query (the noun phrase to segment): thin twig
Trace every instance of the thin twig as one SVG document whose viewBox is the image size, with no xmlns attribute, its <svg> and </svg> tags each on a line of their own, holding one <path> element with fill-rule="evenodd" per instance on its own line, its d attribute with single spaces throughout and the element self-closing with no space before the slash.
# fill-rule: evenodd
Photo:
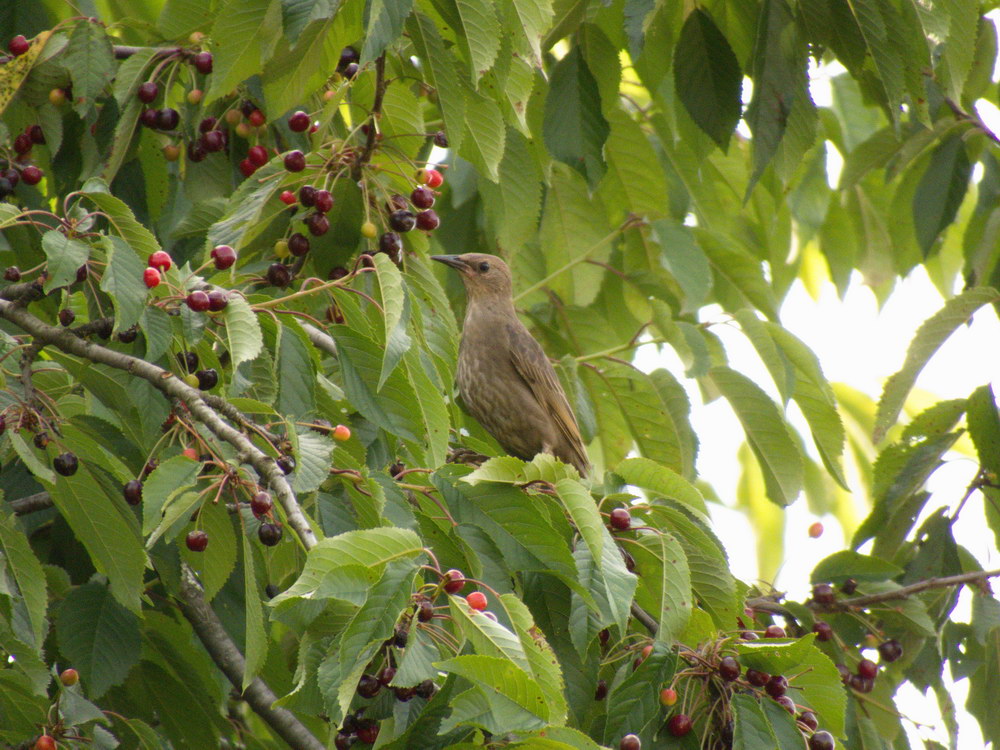
<svg viewBox="0 0 1000 750">
<path fill-rule="evenodd" d="M 370 122 L 364 149 L 358 154 L 352 169 L 352 178 L 356 181 L 361 179 L 363 166 L 369 161 L 377 141 L 378 121 L 381 115 L 383 100 L 387 84 L 385 78 L 385 53 L 383 52 L 376 60 L 376 77 L 373 104 L 370 114 Z"/>
<path fill-rule="evenodd" d="M 826 610 L 845 610 L 863 608 L 880 602 L 904 599 L 912 595 L 929 589 L 940 588 L 972 583 L 979 583 L 982 590 L 989 591 L 988 579 L 1000 576 L 1000 569 L 989 571 L 975 571 L 952 576 L 931 578 L 922 580 L 895 590 L 851 598 L 837 602 L 833 605 L 817 606 L 816 608 Z"/>
<path fill-rule="evenodd" d="M 51 508 L 54 504 L 50 495 L 48 492 L 40 492 L 27 496 L 9 501 L 8 506 L 17 515 L 24 515 Z"/>
</svg>

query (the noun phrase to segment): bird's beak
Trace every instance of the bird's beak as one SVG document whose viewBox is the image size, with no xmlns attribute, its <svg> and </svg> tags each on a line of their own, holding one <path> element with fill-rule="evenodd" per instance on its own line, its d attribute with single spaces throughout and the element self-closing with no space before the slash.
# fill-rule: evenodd
<svg viewBox="0 0 1000 750">
<path fill-rule="evenodd" d="M 433 256 L 430 256 L 431 260 L 438 261 L 455 269 L 462 273 L 468 273 L 469 269 L 467 262 L 458 255 L 437 255 Z"/>
</svg>

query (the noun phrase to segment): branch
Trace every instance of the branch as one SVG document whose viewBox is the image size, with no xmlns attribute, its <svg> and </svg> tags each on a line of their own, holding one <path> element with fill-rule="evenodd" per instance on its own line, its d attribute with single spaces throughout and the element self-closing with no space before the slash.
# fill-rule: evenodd
<svg viewBox="0 0 1000 750">
<path fill-rule="evenodd" d="M 125 371 L 134 376 L 144 378 L 169 398 L 182 400 L 188 407 L 193 417 L 204 424 L 216 437 L 229 443 L 250 463 L 267 485 L 272 489 L 284 508 L 288 524 L 297 534 L 306 549 L 311 549 L 317 542 L 315 534 L 301 509 L 288 481 L 273 459 L 254 445 L 248 437 L 227 423 L 206 403 L 200 390 L 191 387 L 168 371 L 144 360 L 111 350 L 88 341 L 77 338 L 72 332 L 46 324 L 12 302 L 0 300 L 0 318 L 7 319 L 47 345 L 52 345 L 70 354 Z"/>
<path fill-rule="evenodd" d="M 32 379 L 34 361 L 44 346 L 36 341 L 24 349 L 21 359 L 21 371 L 20 380 L 22 385 L 24 401 L 30 406 L 35 405 L 36 395 Z"/>
<path fill-rule="evenodd" d="M 1000 576 L 1000 569 L 989 571 L 977 571 L 944 577 L 939 577 L 922 580 L 896 590 L 846 599 L 829 606 L 817 608 L 835 610 L 845 610 L 863 608 L 875 603 L 903 599 L 928 589 L 942 588 L 970 583 L 979 583 L 981 588 L 989 592 L 988 579 Z"/>
<path fill-rule="evenodd" d="M 44 297 L 43 285 L 37 281 L 33 281 L 8 285 L 0 290 L 0 299 L 16 302 L 20 304 L 24 304 Z"/>
<path fill-rule="evenodd" d="M 146 49 L 151 49 L 147 47 L 142 47 L 122 45 L 114 45 L 114 55 L 116 59 L 126 59 Z M 187 51 L 180 47 L 166 47 L 164 48 L 158 48 L 153 58 L 158 58 L 167 57 L 171 55 L 183 53 Z"/>
<path fill-rule="evenodd" d="M 644 610 L 637 604 L 634 601 L 631 606 L 631 614 L 654 636 L 657 634 L 659 627 L 655 619 Z"/>
<path fill-rule="evenodd" d="M 9 501 L 8 505 L 16 515 L 25 515 L 47 509 L 54 505 L 49 492 L 40 492 L 27 496 Z"/>
<path fill-rule="evenodd" d="M 352 178 L 356 181 L 361 179 L 361 172 L 363 165 L 369 161 L 377 140 L 378 130 L 377 122 L 381 115 L 383 99 L 387 84 L 385 78 L 385 53 L 383 52 L 376 60 L 376 77 L 374 99 L 370 115 L 371 121 L 368 130 L 367 137 L 363 151 L 358 154 L 352 169 Z"/>
<path fill-rule="evenodd" d="M 202 590 L 186 565 L 181 576 L 180 592 L 182 599 L 181 610 L 215 663 L 251 708 L 289 745 L 297 750 L 324 750 L 324 746 L 295 715 L 286 709 L 272 706 L 278 698 L 267 684 L 259 678 L 255 678 L 244 691 L 242 687 L 246 664 L 245 659 L 204 597 Z"/>
<path fill-rule="evenodd" d="M 300 323 L 300 325 L 307 335 L 314 347 L 331 356 L 337 357 L 337 350 L 336 343 L 331 336 L 312 325 L 307 323 Z"/>
</svg>

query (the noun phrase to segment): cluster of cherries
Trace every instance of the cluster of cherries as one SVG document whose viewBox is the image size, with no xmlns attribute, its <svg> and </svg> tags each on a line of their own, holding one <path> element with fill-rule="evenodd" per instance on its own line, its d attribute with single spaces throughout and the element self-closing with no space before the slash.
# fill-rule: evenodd
<svg viewBox="0 0 1000 750">
<path fill-rule="evenodd" d="M 54 471 L 59 474 L 66 477 L 74 475 L 77 471 L 79 467 L 79 462 L 77 456 L 72 452 L 67 451 L 55 456 L 52 463 Z M 34 445 L 41 450 L 45 450 L 52 441 L 47 431 L 43 430 L 36 433 L 33 439 Z M 3 435 L 7 427 L 7 419 L 5 413 L 0 413 L 0 436 Z"/>
<path fill-rule="evenodd" d="M 44 145 L 46 141 L 44 133 L 40 125 L 34 124 L 26 127 L 24 131 L 16 136 L 13 143 L 13 160 L 0 160 L 0 200 L 14 193 L 16 186 L 22 181 L 27 185 L 37 185 L 44 176 L 43 170 L 29 161 L 32 148 L 36 145 Z"/>
<path fill-rule="evenodd" d="M 196 312 L 220 312 L 228 306 L 229 297 L 227 292 L 217 289 L 207 291 L 201 290 L 195 290 L 188 293 L 185 298 L 185 302 L 189 309 Z M 153 289 L 161 284 L 164 273 L 172 267 L 173 263 L 171 256 L 164 251 L 160 250 L 151 254 L 147 260 L 147 267 L 143 273 L 143 282 L 147 288 Z M 234 264 L 238 256 L 232 246 L 220 245 L 213 248 L 211 255 L 212 262 L 217 270 L 226 270 Z"/>
</svg>

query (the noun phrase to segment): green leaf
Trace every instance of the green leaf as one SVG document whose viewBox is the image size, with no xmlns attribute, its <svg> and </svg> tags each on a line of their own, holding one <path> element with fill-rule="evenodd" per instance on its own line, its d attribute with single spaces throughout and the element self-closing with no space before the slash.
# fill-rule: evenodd
<svg viewBox="0 0 1000 750">
<path fill-rule="evenodd" d="M 873 437 L 876 443 L 883 439 L 887 430 L 894 424 L 910 391 L 923 367 L 940 346 L 981 307 L 1000 300 L 1000 293 L 988 287 L 977 287 L 962 293 L 948 300 L 941 309 L 921 325 L 910 344 L 902 368 L 887 380 L 879 401 Z"/>
<path fill-rule="evenodd" d="M 850 578 L 860 581 L 883 581 L 893 579 L 903 574 L 902 569 L 891 563 L 873 556 L 863 555 L 852 550 L 842 550 L 825 558 L 817 564 L 812 573 L 810 579 L 811 583 L 830 582 L 839 584 Z"/>
<path fill-rule="evenodd" d="M 499 179 L 499 167 L 505 148 L 506 130 L 499 106 L 491 99 L 475 91 L 468 91 L 466 96 L 464 133 L 461 140 L 461 147 L 457 149 L 459 154 L 478 168 L 478 170 L 491 180 L 495 181 Z"/>
<path fill-rule="evenodd" d="M 60 651 L 79 672 L 90 696 L 99 697 L 111 686 L 121 684 L 139 660 L 141 641 L 138 617 L 121 606 L 104 585 L 92 582 L 75 589 L 62 603 L 57 616 L 56 627 Z"/>
<path fill-rule="evenodd" d="M 903 66 L 898 47 L 889 39 L 892 32 L 884 20 L 879 0 L 854 0 L 849 5 L 859 27 L 878 74 L 878 81 L 884 91 L 888 112 L 894 123 L 898 121 L 900 104 L 904 87 Z"/>
<path fill-rule="evenodd" d="M 512 722 L 499 731 L 511 731 L 517 729 L 539 728 L 548 722 L 549 712 L 545 697 L 536 681 L 522 669 L 509 661 L 500 657 L 480 655 L 462 655 L 434 664 L 438 669 L 469 679 L 489 702 L 491 712 Z M 480 702 L 471 704 L 460 696 L 453 705 L 453 713 L 442 729 L 469 723 L 485 727 L 491 731 L 498 728 L 493 724 L 486 726 L 484 717 L 471 710 L 473 706 L 482 707 Z"/>
<path fill-rule="evenodd" d="M 363 24 L 366 34 L 360 57 L 362 65 L 378 57 L 401 36 L 404 24 L 412 9 L 413 0 L 366 0 L 363 19 Z"/>
<path fill-rule="evenodd" d="M 778 740 L 757 699 L 749 695 L 736 694 L 731 701 L 734 722 L 733 733 L 733 750 L 756 750 L 760 748 L 779 748 Z"/>
<path fill-rule="evenodd" d="M 90 247 L 81 241 L 54 230 L 49 230 L 42 235 L 42 248 L 46 254 L 48 275 L 43 287 L 46 293 L 75 281 L 77 270 L 86 263 L 90 253 Z"/>
<path fill-rule="evenodd" d="M 610 113 L 610 133 L 604 146 L 604 156 L 607 163 L 607 171 L 601 181 L 598 190 L 605 204 L 616 209 L 613 221 L 619 221 L 632 213 L 647 219 L 656 219 L 665 215 L 668 209 L 667 183 L 662 167 L 650 141 L 637 122 L 622 110 L 615 108 Z"/>
<path fill-rule="evenodd" d="M 673 644 L 686 627 L 693 607 L 691 578 L 685 553 L 681 545 L 671 534 L 663 533 L 658 535 L 640 538 L 638 547 L 629 546 L 636 558 L 637 570 L 641 571 L 636 601 L 655 617 L 660 627 L 655 636 L 657 640 Z M 656 561 L 654 566 L 645 565 L 647 554 Z"/>
<path fill-rule="evenodd" d="M 281 5 L 279 0 L 231 0 L 226 6 L 218 12 L 210 34 L 212 40 L 213 70 L 205 100 L 206 105 L 224 95 L 248 78 L 260 72 L 262 63 L 273 49 L 281 29 Z"/>
<path fill-rule="evenodd" d="M 628 669 L 623 680 L 612 685 L 607 700 L 607 716 L 603 734 L 604 744 L 612 746 L 627 732 L 640 731 L 651 722 L 662 721 L 662 707 L 659 702 L 659 693 L 662 686 L 670 683 L 676 669 L 677 660 L 669 645 L 661 641 L 653 641 L 653 651 L 634 670 Z"/>
<path fill-rule="evenodd" d="M 48 604 L 45 573 L 40 562 L 33 552 L 24 533 L 19 527 L 15 516 L 0 515 L 0 555 L 5 561 L 5 565 L 16 584 L 30 623 L 30 632 L 34 639 L 30 644 L 36 651 L 40 653 L 46 631 L 46 612 Z"/>
<path fill-rule="evenodd" d="M 244 298 L 238 295 L 231 295 L 227 306 L 222 315 L 226 324 L 226 331 L 229 353 L 232 359 L 234 371 L 243 362 L 255 359 L 260 353 L 263 347 L 263 338 L 257 318 Z"/>
<path fill-rule="evenodd" d="M 527 243 L 536 234 L 542 203 L 542 185 L 543 175 L 536 153 L 523 135 L 512 127 L 508 127 L 503 157 L 499 166 L 499 179 L 495 182 L 483 177 L 478 182 L 478 189 L 483 199 L 482 204 L 491 228 L 500 247 L 511 252 Z"/>
<path fill-rule="evenodd" d="M 84 465 L 76 474 L 68 477 L 59 476 L 55 483 L 43 482 L 60 514 L 64 517 L 78 539 L 86 549 L 97 571 L 108 577 L 112 594 L 125 608 L 133 612 L 140 611 L 140 597 L 146 557 L 137 533 L 126 521 L 98 483 L 94 480 Z"/>
<path fill-rule="evenodd" d="M 248 535 L 242 534 L 243 559 L 244 563 L 244 594 L 246 605 L 245 616 L 246 628 L 245 639 L 246 647 L 245 654 L 246 660 L 242 683 L 243 691 L 253 681 L 262 668 L 268 652 L 267 637 L 264 627 L 261 599 L 253 564 L 253 551 Z"/>
<path fill-rule="evenodd" d="M 759 704 L 777 740 L 779 750 L 801 750 L 803 736 L 794 716 L 788 712 L 786 708 L 775 701 L 763 699 Z"/>
<path fill-rule="evenodd" d="M 33 449 L 27 445 L 19 431 L 11 431 L 10 436 L 11 444 L 18 456 L 32 475 L 39 480 L 44 482 L 53 483 L 56 481 L 56 474 L 51 468 L 40 460 Z"/>
<path fill-rule="evenodd" d="M 464 33 L 458 35 L 467 47 L 470 66 L 470 74 L 474 84 L 478 84 L 480 78 L 492 67 L 500 48 L 500 26 L 491 0 L 456 0 L 455 5 L 459 15 Z"/>
<path fill-rule="evenodd" d="M 120 199 L 110 194 L 108 185 L 103 179 L 93 178 L 85 182 L 83 194 L 101 210 L 108 215 L 111 227 L 144 261 L 153 253 L 161 249 L 153 233 L 137 220 L 128 205 Z"/>
<path fill-rule="evenodd" d="M 5 719 L 0 726 L 0 739 L 12 743 L 20 743 L 26 737 L 33 737 L 37 732 L 38 726 L 45 723 L 47 710 L 51 704 L 48 698 L 35 695 L 27 676 L 10 669 L 0 670 L 0 715 Z"/>
<path fill-rule="evenodd" d="M 701 493 L 695 486 L 671 469 L 650 459 L 637 457 L 626 459 L 615 466 L 613 471 L 627 483 L 648 490 L 654 494 L 677 500 L 702 513 L 707 513 L 705 501 Z"/>
<path fill-rule="evenodd" d="M 297 462 L 292 484 L 294 493 L 302 494 L 315 491 L 328 478 L 330 468 L 332 464 L 331 458 L 334 446 L 330 438 L 311 431 L 298 432 L 291 429 L 288 433 L 293 441 L 294 454 Z"/>
<path fill-rule="evenodd" d="M 483 482 L 497 482 L 507 484 L 523 485 L 540 481 L 554 484 L 563 479 L 578 479 L 579 475 L 574 468 L 558 460 L 546 453 L 539 453 L 529 462 L 510 456 L 501 456 L 488 459 L 476 469 L 461 479 L 465 483 L 474 485 Z"/>
<path fill-rule="evenodd" d="M 407 303 L 402 276 L 396 265 L 384 253 L 379 253 L 374 256 L 375 272 L 378 281 L 383 311 L 385 353 L 377 387 L 380 391 L 391 372 L 410 345 L 410 339 L 405 330 L 404 314 Z"/>
<path fill-rule="evenodd" d="M 197 578 L 203 589 L 205 599 L 211 601 L 227 582 L 235 568 L 237 556 L 237 542 L 232 520 L 226 508 L 222 504 L 208 503 L 200 508 L 197 525 L 208 534 L 210 542 L 207 548 L 200 552 L 191 551 L 178 539 L 181 559 L 197 574 Z M 194 502 L 197 498 L 196 493 L 189 493 L 188 498 Z M 188 504 L 182 497 L 177 505 L 182 507 Z M 182 518 L 191 518 L 189 509 Z M 164 526 L 172 525 L 168 520 Z"/>
<path fill-rule="evenodd" d="M 541 41 L 550 27 L 553 15 L 552 0 L 511 0 L 520 24 L 518 28 L 522 31 L 533 56 L 532 63 L 534 67 L 542 66 Z"/>
<path fill-rule="evenodd" d="M 114 76 L 115 64 L 112 44 L 102 24 L 84 20 L 77 23 L 70 36 L 69 42 L 64 53 L 64 64 L 72 79 L 74 108 L 82 118 L 93 109 L 96 100 L 104 91 Z"/>
<path fill-rule="evenodd" d="M 913 196 L 912 209 L 916 237 L 925 258 L 929 255 L 938 237 L 954 220 L 967 191 L 972 168 L 962 136 L 955 134 L 947 138 L 935 149 Z"/>
<path fill-rule="evenodd" d="M 266 62 L 263 73 L 264 93 L 269 107 L 274 106 L 280 113 L 304 101 L 303 97 L 321 87 L 329 76 L 329 72 L 336 67 L 340 51 L 346 41 L 356 37 L 344 28 L 347 23 L 344 19 L 353 17 L 351 13 L 343 13 L 334 18 L 317 19 L 309 23 L 296 40 L 294 48 L 289 48 L 284 38 L 276 37 L 277 45 L 273 55 Z"/>
<path fill-rule="evenodd" d="M 292 418 L 301 418 L 315 411 L 316 366 L 313 357 L 313 349 L 306 335 L 295 322 L 282 324 L 278 332 L 281 341 L 276 350 L 278 397 L 276 407 L 279 412 Z"/>
<path fill-rule="evenodd" d="M 457 151 L 461 148 L 465 130 L 465 94 L 458 75 L 459 65 L 457 58 L 447 49 L 432 21 L 420 12 L 416 12 L 407 20 L 407 31 L 420 59 L 426 65 L 425 72 L 428 83 L 436 89 L 438 97 L 438 104 L 443 116 L 450 147 Z"/>
<path fill-rule="evenodd" d="M 130 99 L 134 97 L 140 84 L 147 79 L 147 69 L 159 50 L 151 47 L 141 49 L 122 62 L 115 75 L 114 80 L 113 92 L 119 108 L 124 108 Z"/>
<path fill-rule="evenodd" d="M 552 69 L 545 105 L 543 133 L 545 145 L 554 158 L 565 163 L 582 174 L 591 187 L 595 187 L 607 169 L 601 152 L 610 133 L 610 126 L 602 111 L 597 84 L 578 47 L 574 46 Z"/>
<path fill-rule="evenodd" d="M 726 38 L 708 13 L 697 7 L 686 18 L 674 51 L 674 85 L 680 99 L 694 122 L 722 148 L 727 150 L 729 139 L 740 118 L 742 73 L 737 59 Z"/>
<path fill-rule="evenodd" d="M 501 601 L 519 638 L 529 663 L 529 671 L 543 691 L 549 707 L 549 719 L 552 724 L 559 725 L 565 723 L 568 711 L 566 699 L 564 695 L 565 687 L 558 660 L 552 648 L 535 622 L 529 609 L 515 594 L 502 594 Z"/>
<path fill-rule="evenodd" d="M 138 323 L 146 306 L 147 289 L 142 282 L 142 276 L 145 265 L 127 243 L 119 237 L 106 238 L 107 266 L 105 272 L 101 279 L 100 288 L 111 297 L 115 310 L 115 331 L 122 331 Z"/>
<path fill-rule="evenodd" d="M 569 478 L 559 479 L 555 486 L 556 493 L 590 551 L 591 557 L 599 566 L 603 556 L 603 547 L 606 540 L 605 529 L 603 521 L 591 495 L 579 482 Z"/>
<path fill-rule="evenodd" d="M 690 229 L 671 220 L 658 220 L 651 224 L 661 252 L 657 258 L 649 258 L 649 270 L 656 270 L 659 265 L 671 274 L 684 293 L 682 304 L 682 312 L 694 312 L 703 304 L 712 286 L 711 267 L 705 253 L 697 243 Z"/>
<path fill-rule="evenodd" d="M 514 633 L 502 624 L 496 622 L 470 607 L 464 597 L 451 595 L 449 599 L 451 616 L 463 636 L 467 639 L 475 653 L 501 658 L 509 661 L 527 673 L 530 669 L 528 660 L 520 640 Z"/>
<path fill-rule="evenodd" d="M 195 484 L 201 468 L 200 463 L 182 455 L 176 455 L 159 464 L 143 482 L 143 520 L 142 531 L 144 535 L 148 535 L 161 524 L 164 511 L 169 501 L 192 488 Z"/>
<path fill-rule="evenodd" d="M 990 385 L 978 387 L 969 398 L 967 422 L 970 436 L 975 446 L 981 467 L 995 475 L 1000 476 L 1000 421 L 993 391 Z"/>
<path fill-rule="evenodd" d="M 778 304 L 774 293 L 764 276 L 760 261 L 737 245 L 708 230 L 695 230 L 695 235 L 701 248 L 708 258 L 715 276 L 717 292 L 723 281 L 731 284 L 749 305 L 761 311 L 769 320 L 776 321 L 778 317 L 777 310 Z M 726 305 L 730 312 L 735 312 L 736 306 Z"/>
<path fill-rule="evenodd" d="M 709 377 L 731 405 L 745 432 L 748 443 L 753 451 L 764 476 L 768 497 L 779 505 L 787 505 L 794 501 L 802 487 L 804 471 L 801 454 L 779 409 L 763 390 L 747 377 L 725 366 L 715 366 L 709 372 Z"/>
<path fill-rule="evenodd" d="M 794 667 L 795 678 L 790 681 L 794 696 L 796 692 L 803 698 L 802 702 L 810 706 L 818 716 L 822 726 L 837 737 L 845 737 L 845 718 L 847 695 L 843 687 L 839 673 L 833 662 L 813 644 Z"/>
</svg>

